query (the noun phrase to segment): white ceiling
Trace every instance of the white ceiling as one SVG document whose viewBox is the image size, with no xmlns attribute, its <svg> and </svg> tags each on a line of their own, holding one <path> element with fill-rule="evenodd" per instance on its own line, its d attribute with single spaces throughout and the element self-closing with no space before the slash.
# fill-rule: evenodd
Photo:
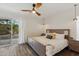
<svg viewBox="0 0 79 59">
<path fill-rule="evenodd" d="M 69 10 L 69 12 L 73 11 L 73 5 L 75 4 L 69 3 L 43 3 L 42 7 L 38 10 L 41 14 L 42 13 L 43 16 L 47 17 L 56 15 L 60 14 L 64 12 L 68 12 Z M 8 10 L 16 12 L 24 13 L 24 14 L 26 13 L 19 10 L 26 9 L 32 9 L 32 3 L 1 3 L 0 6 L 1 10 L 3 8 L 6 10 Z M 26 14 L 28 14 L 27 12 Z"/>
</svg>

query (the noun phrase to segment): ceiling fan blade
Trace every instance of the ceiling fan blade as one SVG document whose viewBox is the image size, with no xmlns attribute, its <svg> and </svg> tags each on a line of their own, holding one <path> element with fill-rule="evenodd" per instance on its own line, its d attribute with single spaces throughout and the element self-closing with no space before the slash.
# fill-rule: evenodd
<svg viewBox="0 0 79 59">
<path fill-rule="evenodd" d="M 32 10 L 22 10 L 20 11 L 28 12 L 32 12 Z"/>
<path fill-rule="evenodd" d="M 39 9 L 42 5 L 42 3 L 38 3 L 31 5 L 33 6 L 32 10 L 21 10 L 21 11 L 34 13 L 39 16 L 41 16 L 41 14 L 35 10 Z"/>
<path fill-rule="evenodd" d="M 42 5 L 42 3 L 36 3 L 35 6 L 36 9 L 39 9 Z"/>
<path fill-rule="evenodd" d="M 41 16 L 41 14 L 36 11 L 35 11 L 38 16 Z"/>
</svg>

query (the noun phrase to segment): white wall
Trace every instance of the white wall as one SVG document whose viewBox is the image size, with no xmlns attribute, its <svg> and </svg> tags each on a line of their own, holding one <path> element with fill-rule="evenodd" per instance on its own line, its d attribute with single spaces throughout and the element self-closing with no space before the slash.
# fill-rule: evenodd
<svg viewBox="0 0 79 59">
<path fill-rule="evenodd" d="M 11 19 L 19 20 L 21 24 L 22 23 L 21 25 L 20 23 L 20 36 L 21 36 L 23 37 L 20 37 L 19 42 L 19 43 L 23 43 L 27 41 L 27 36 L 28 36 L 31 35 L 29 36 L 34 35 L 39 35 L 42 31 L 41 32 L 41 27 L 40 27 L 42 22 L 40 18 L 42 18 L 35 15 L 30 13 L 31 14 L 26 13 L 26 14 L 21 13 L 9 10 L 3 9 L 0 8 L 0 18 L 4 18 Z M 23 38 L 24 38 L 24 39 L 23 40 Z"/>
<path fill-rule="evenodd" d="M 64 13 L 57 14 L 54 16 L 50 17 L 46 19 L 46 24 L 48 24 L 48 28 L 51 29 L 70 29 L 70 33 L 71 37 L 74 37 L 74 32 L 75 32 L 73 19 L 73 12 L 71 13 L 72 12 L 68 12 L 64 11 Z"/>
<path fill-rule="evenodd" d="M 27 36 L 37 36 L 40 35 L 42 33 L 42 28 L 41 27 L 42 26 L 41 24 L 42 24 L 42 20 L 41 20 L 41 17 L 38 17 L 38 16 L 37 17 L 34 15 L 34 16 L 31 16 L 29 15 L 28 17 L 26 17 L 24 24 L 26 25 L 24 26 L 25 29 L 24 28 L 25 38 L 27 38 Z M 30 16 L 30 17 L 29 16 Z M 35 18 L 36 17 L 36 18 Z"/>
</svg>

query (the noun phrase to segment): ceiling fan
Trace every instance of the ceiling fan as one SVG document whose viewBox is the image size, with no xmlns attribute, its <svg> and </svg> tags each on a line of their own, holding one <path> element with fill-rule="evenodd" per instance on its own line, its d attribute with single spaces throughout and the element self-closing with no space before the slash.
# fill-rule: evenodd
<svg viewBox="0 0 79 59">
<path fill-rule="evenodd" d="M 37 15 L 37 16 L 41 16 L 41 15 L 38 11 L 37 13 L 37 9 L 39 9 L 42 5 L 42 3 L 35 3 L 31 5 L 33 6 L 32 10 L 21 10 L 21 11 L 33 13 Z"/>
</svg>

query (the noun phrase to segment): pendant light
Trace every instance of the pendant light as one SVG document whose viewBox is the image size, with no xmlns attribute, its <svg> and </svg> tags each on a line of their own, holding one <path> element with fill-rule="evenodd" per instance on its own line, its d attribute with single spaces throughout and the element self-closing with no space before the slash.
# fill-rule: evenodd
<svg viewBox="0 0 79 59">
<path fill-rule="evenodd" d="M 75 4 L 74 7 L 74 16 L 73 21 L 76 21 L 77 20 L 76 13 L 77 9 L 76 11 L 77 4 Z"/>
</svg>

